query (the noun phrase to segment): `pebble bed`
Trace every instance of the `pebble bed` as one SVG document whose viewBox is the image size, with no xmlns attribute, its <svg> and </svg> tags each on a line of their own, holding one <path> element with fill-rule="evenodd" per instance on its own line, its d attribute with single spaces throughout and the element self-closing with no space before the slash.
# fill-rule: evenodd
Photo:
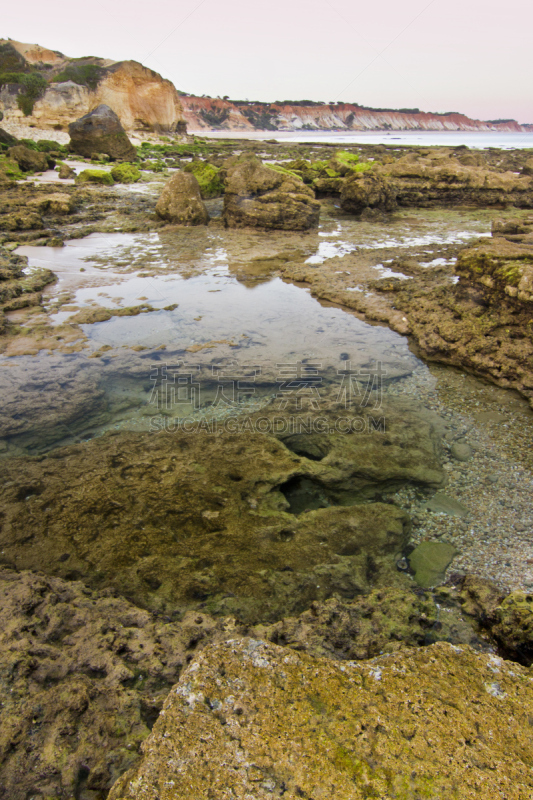
<svg viewBox="0 0 533 800">
<path fill-rule="evenodd" d="M 427 540 L 450 542 L 458 552 L 447 570 L 446 577 L 462 572 L 476 575 L 489 580 L 505 591 L 514 590 L 533 591 L 533 511 L 531 500 L 533 493 L 533 413 L 525 401 L 512 392 L 495 387 L 452 369 L 420 366 L 408 377 L 389 387 L 388 395 L 414 396 L 442 418 L 447 428 L 444 439 L 444 469 L 447 474 L 447 483 L 441 492 L 466 507 L 462 516 L 428 510 L 424 507 L 431 496 L 409 486 L 394 494 L 393 501 L 410 513 L 413 521 L 412 541 L 414 545 Z"/>
</svg>

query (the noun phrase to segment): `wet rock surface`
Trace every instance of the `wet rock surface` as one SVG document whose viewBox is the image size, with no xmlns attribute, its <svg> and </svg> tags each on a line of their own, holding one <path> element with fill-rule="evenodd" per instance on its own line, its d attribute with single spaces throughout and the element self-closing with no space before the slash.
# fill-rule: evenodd
<svg viewBox="0 0 533 800">
<path fill-rule="evenodd" d="M 45 380 L 38 359 L 28 358 L 24 380 L 4 362 L 5 400 L 0 425 L 10 453 L 42 453 L 32 457 L 4 458 L 1 466 L 3 517 L 0 535 L 4 617 L 0 662 L 5 697 L 0 785 L 6 796 L 96 800 L 122 771 L 133 766 L 165 695 L 197 647 L 247 632 L 273 643 L 260 645 L 268 662 L 272 651 L 284 681 L 282 661 L 304 677 L 311 662 L 318 685 L 329 686 L 333 662 L 374 658 L 384 652 L 398 660 L 384 677 L 411 676 L 404 695 L 389 683 L 384 691 L 382 662 L 369 664 L 360 690 L 333 713 L 321 695 L 309 716 L 294 685 L 246 691 L 255 674 L 241 648 L 209 655 L 209 701 L 188 704 L 177 734 L 156 739 L 187 758 L 174 797 L 206 796 L 231 786 L 236 796 L 363 796 L 402 790 L 427 791 L 447 799 L 506 792 L 506 797 L 529 798 L 527 735 L 528 681 L 515 688 L 513 680 L 527 673 L 474 654 L 467 647 L 492 648 L 528 667 L 532 663 L 531 526 L 526 467 L 522 472 L 462 417 L 445 419 L 431 380 L 422 364 L 426 383 L 391 355 L 389 391 L 410 393 L 403 405 L 385 403 L 386 433 L 378 429 L 367 437 L 327 433 L 299 435 L 109 434 L 96 440 L 42 454 L 58 441 L 58 427 L 70 441 L 111 423 L 122 399 L 108 400 L 97 365 L 119 357 L 108 343 L 91 353 L 96 358 L 75 369 L 54 356 Z M 112 263 L 119 276 L 143 271 L 150 277 L 188 262 L 182 277 L 199 276 L 214 265 L 203 240 L 225 249 L 229 273 L 249 288 L 280 274 L 286 281 L 305 282 L 323 302 L 343 306 L 413 337 L 423 355 L 470 370 L 530 396 L 531 215 L 504 208 L 489 215 L 482 208 L 530 204 L 530 171 L 523 153 L 356 148 L 362 157 L 328 148 L 238 143 L 243 150 L 277 161 L 282 156 L 281 172 L 259 165 L 264 181 L 249 202 L 256 231 L 223 231 L 219 200 L 208 200 L 213 218 L 207 226 L 180 231 L 180 248 L 167 230 L 154 247 L 134 242 L 124 257 L 103 253 L 100 267 Z M 152 153 L 159 161 L 143 161 L 141 183 L 121 188 L 7 182 L 1 186 L 0 241 L 57 245 L 95 231 L 157 231 L 166 223 L 155 215 L 156 201 L 170 166 L 205 178 L 205 197 L 219 194 L 221 177 L 237 167 L 234 143 L 213 143 L 181 160 L 182 151 Z M 142 305 L 72 307 L 71 323 L 49 327 L 37 279 L 20 271 L 27 265 L 8 250 L 1 249 L 0 291 L 5 287 L 7 322 L 1 345 L 9 355 L 38 351 L 43 345 L 73 357 L 86 340 L 79 326 L 154 309 L 140 297 Z M 216 715 L 214 686 L 229 662 L 233 693 L 244 691 L 237 712 L 216 721 L 212 756 L 194 714 Z M 386 217 L 367 195 L 346 212 L 333 208 L 345 186 L 395 185 L 401 210 Z M 451 557 L 433 564 L 428 585 L 453 581 L 426 592 L 414 584 L 413 545 L 435 545 Z M 242 752 L 261 767 L 227 772 L 219 752 L 232 752 L 235 719 L 259 732 L 254 744 L 244 734 Z M 158 754 L 139 768 L 140 782 L 116 785 L 117 797 L 152 797 L 152 775 L 168 775 Z M 321 232 L 261 233 L 318 213 L 313 189 L 323 198 Z M 225 193 L 230 216 L 243 196 L 241 178 Z M 463 647 L 460 653 L 442 645 L 412 652 L 408 649 L 446 639 Z M 468 236 L 489 230 L 494 238 L 464 248 Z M 126 369 L 128 380 L 147 374 L 140 361 Z M 266 696 L 284 716 L 261 715 Z M 489 585 L 463 572 L 478 569 L 499 585 Z M 447 211 L 442 205 L 467 202 L 478 210 Z M 51 309 L 68 308 L 66 291 L 54 300 Z M 286 736 L 278 757 L 272 728 Z M 192 344 L 192 353 L 229 341 Z M 329 739 L 322 759 L 317 728 Z M 419 399 L 443 415 L 440 420 L 420 407 Z M 18 168 L 6 159 L 1 172 Z"/>
<path fill-rule="evenodd" d="M 236 614 L 246 621 L 278 619 L 289 611 L 299 613 L 314 600 L 326 599 L 336 592 L 351 598 L 377 585 L 401 580 L 395 565 L 409 539 L 409 517 L 400 508 L 381 502 L 369 502 L 409 480 L 437 486 L 444 479 L 437 460 L 438 437 L 429 424 L 410 427 L 408 413 L 390 419 L 388 433 L 331 437 L 329 454 L 321 463 L 298 456 L 271 435 L 131 434 L 107 435 L 81 445 L 58 450 L 46 457 L 6 460 L 1 464 L 5 501 L 5 521 L 0 535 L 3 563 L 21 569 L 41 569 L 64 578 L 83 579 L 96 586 L 112 586 L 137 603 L 156 609 L 204 608 L 216 614 Z M 408 454 L 404 443 L 415 436 L 417 448 Z"/>
<path fill-rule="evenodd" d="M 105 104 L 101 104 L 95 109 L 69 125 L 70 143 L 70 152 L 89 157 L 95 154 L 105 153 L 115 160 L 126 161 L 135 160 L 137 154 L 115 112 Z"/>
<path fill-rule="evenodd" d="M 156 212 L 159 217 L 171 223 L 185 225 L 206 225 L 209 221 L 209 215 L 201 197 L 198 181 L 194 175 L 183 171 L 176 172 L 165 186 L 156 206 Z"/>
<path fill-rule="evenodd" d="M 27 266 L 27 259 L 11 253 L 4 248 L 0 246 L 0 335 L 5 332 L 6 326 L 5 313 L 11 310 L 31 306 L 38 306 L 42 300 L 41 290 L 47 285 L 55 281 L 56 277 L 52 271 L 47 269 L 37 270 L 27 274 L 23 271 Z"/>
<path fill-rule="evenodd" d="M 318 226 L 320 206 L 314 197 L 314 192 L 295 176 L 285 171 L 278 172 L 274 169 L 263 166 L 256 158 L 250 157 L 239 161 L 227 169 L 224 200 L 224 222 L 227 227 L 256 227 L 266 229 L 295 230 L 305 230 Z"/>
<path fill-rule="evenodd" d="M 2 700 L 0 711 L 0 797 L 11 800 L 25 800 L 28 796 L 86 800 L 106 796 L 114 780 L 138 759 L 140 743 L 147 737 L 168 692 L 182 670 L 204 643 L 236 632 L 233 621 L 215 621 L 203 614 L 188 614 L 178 622 L 163 621 L 112 593 L 94 593 L 81 583 L 62 580 L 35 573 L 0 570 L 0 681 Z"/>
<path fill-rule="evenodd" d="M 437 641 L 468 644 L 480 649 L 491 649 L 488 641 L 475 631 L 474 622 L 461 614 L 462 597 L 447 588 L 434 593 L 413 589 L 406 580 L 402 586 L 378 589 L 351 601 L 333 598 L 321 603 L 316 601 L 298 617 L 287 617 L 273 625 L 258 625 L 253 630 L 253 636 L 317 657 L 325 657 L 343 660 L 356 660 L 372 658 L 382 654 L 395 652 L 405 647 L 426 646 Z M 478 619 L 480 615 L 472 613 L 471 617 Z"/>
<path fill-rule="evenodd" d="M 416 152 L 404 155 L 390 164 L 384 164 L 379 169 L 380 173 L 394 181 L 396 187 L 398 204 L 402 206 L 441 206 L 455 203 L 485 207 L 490 206 L 513 205 L 519 208 L 533 208 L 533 183 L 528 175 L 518 175 L 510 168 L 505 169 L 504 165 L 493 167 L 483 153 L 467 153 L 459 155 L 445 148 L 429 152 Z"/>
<path fill-rule="evenodd" d="M 487 792 L 502 793 L 514 800 L 525 800 L 533 787 L 529 762 L 529 723 L 533 702 L 530 671 L 497 658 L 475 653 L 467 646 L 457 647 L 442 643 L 356 664 L 341 664 L 296 653 L 252 639 L 230 641 L 205 649 L 184 674 L 169 696 L 152 733 L 144 745 L 142 762 L 115 783 L 109 800 L 224 796 L 231 790 L 233 797 L 338 797 L 360 799 L 371 796 L 415 795 L 429 792 L 437 798 L 486 798 Z"/>
</svg>

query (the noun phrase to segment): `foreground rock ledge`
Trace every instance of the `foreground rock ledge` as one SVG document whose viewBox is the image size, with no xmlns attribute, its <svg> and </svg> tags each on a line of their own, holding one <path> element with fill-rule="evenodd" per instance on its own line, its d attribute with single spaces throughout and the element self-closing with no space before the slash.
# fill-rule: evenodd
<svg viewBox="0 0 533 800">
<path fill-rule="evenodd" d="M 443 643 L 361 663 L 337 663 L 302 655 L 251 638 L 207 647 L 183 675 L 170 694 L 150 737 L 145 741 L 143 762 L 120 778 L 111 791 L 108 800 L 167 800 L 213 798 L 298 798 L 358 800 L 364 798 L 437 798 L 441 800 L 498 797 L 520 800 L 532 797 L 533 783 L 530 730 L 533 707 L 533 687 L 531 671 L 500 659 Z"/>
</svg>

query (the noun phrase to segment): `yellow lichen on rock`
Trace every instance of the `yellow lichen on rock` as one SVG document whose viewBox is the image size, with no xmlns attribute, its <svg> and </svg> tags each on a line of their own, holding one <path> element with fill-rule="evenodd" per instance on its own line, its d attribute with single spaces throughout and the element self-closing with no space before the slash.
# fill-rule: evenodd
<svg viewBox="0 0 533 800">
<path fill-rule="evenodd" d="M 533 687 L 530 671 L 495 657 L 442 643 L 360 663 L 338 663 L 294 653 L 256 639 L 232 640 L 206 648 L 172 690 L 144 750 L 142 762 L 117 781 L 108 800 L 167 800 L 223 798 L 260 800 L 273 797 L 348 800 L 372 798 L 403 800 L 462 800 L 493 797 L 521 800 L 532 797 L 533 779 L 530 739 Z"/>
</svg>

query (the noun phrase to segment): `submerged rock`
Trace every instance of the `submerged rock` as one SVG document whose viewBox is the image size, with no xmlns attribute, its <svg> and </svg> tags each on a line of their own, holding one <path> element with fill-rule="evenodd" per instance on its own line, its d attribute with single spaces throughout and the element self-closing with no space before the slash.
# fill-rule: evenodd
<svg viewBox="0 0 533 800">
<path fill-rule="evenodd" d="M 172 223 L 189 226 L 209 224 L 209 215 L 201 197 L 199 183 L 193 174 L 178 170 L 165 185 L 156 206 L 156 213 L 160 218 Z"/>
<path fill-rule="evenodd" d="M 117 115 L 109 106 L 102 104 L 95 109 L 69 125 L 69 132 L 71 139 L 69 146 L 71 152 L 90 158 L 95 153 L 103 153 L 108 155 L 113 159 L 121 161 L 132 161 L 136 159 L 136 151 L 129 139 Z"/>
<path fill-rule="evenodd" d="M 315 602 L 298 617 L 289 617 L 269 626 L 259 625 L 250 633 L 256 637 L 318 657 L 323 656 L 343 660 L 356 660 L 372 658 L 407 647 L 428 645 L 437 641 L 472 644 L 475 640 L 473 622 L 465 621 L 459 609 L 459 604 L 453 597 L 446 605 L 446 614 L 440 614 L 440 606 L 444 601 L 439 597 L 439 606 L 430 592 L 423 592 L 417 587 L 384 587 L 352 600 L 342 600 L 336 597 L 321 603 Z M 481 647 L 481 638 L 475 643 Z"/>
<path fill-rule="evenodd" d="M 425 588 L 432 587 L 442 582 L 447 568 L 452 561 L 454 556 L 457 552 L 455 548 L 452 544 L 446 542 L 424 541 L 417 546 L 412 552 L 409 557 L 410 565 L 415 574 L 415 579 L 418 584 Z"/>
<path fill-rule="evenodd" d="M 395 565 L 407 543 L 410 524 L 406 513 L 392 504 L 363 502 L 379 498 L 385 486 L 389 491 L 409 481 L 428 486 L 444 480 L 435 453 L 439 439 L 419 415 L 389 414 L 387 433 L 329 436 L 327 458 L 319 462 L 300 457 L 271 435 L 188 433 L 106 435 L 80 445 L 58 450 L 38 462 L 30 458 L 12 459 L 0 467 L 0 478 L 4 486 L 4 523 L 0 536 L 3 562 L 27 569 L 39 568 L 62 577 L 83 578 L 95 586 L 113 586 L 140 604 L 163 610 L 204 606 L 213 613 L 238 615 L 247 622 L 275 620 L 290 613 L 299 613 L 315 600 L 324 600 L 336 593 L 349 599 L 376 586 L 404 581 Z"/>
<path fill-rule="evenodd" d="M 528 670 L 492 656 L 479 655 L 467 646 L 460 648 L 443 643 L 386 656 L 368 662 L 342 663 L 311 657 L 253 639 L 233 640 L 206 648 L 182 675 L 177 686 L 172 690 L 148 740 L 144 743 L 142 762 L 117 781 L 108 800 L 182 800 L 230 796 L 236 799 L 284 797 L 362 799 L 372 797 L 485 798 L 498 795 L 518 800 L 532 795 L 533 781 L 530 765 L 530 722 L 533 712 L 533 688 Z"/>
<path fill-rule="evenodd" d="M 248 227 L 268 229 L 293 230 L 306 230 L 318 226 L 320 205 L 315 199 L 314 192 L 301 181 L 298 177 L 286 170 L 277 170 L 264 165 L 254 156 L 240 160 L 228 167 L 225 185 L 224 208 L 224 222 L 227 227 L 236 228 Z"/>
</svg>

